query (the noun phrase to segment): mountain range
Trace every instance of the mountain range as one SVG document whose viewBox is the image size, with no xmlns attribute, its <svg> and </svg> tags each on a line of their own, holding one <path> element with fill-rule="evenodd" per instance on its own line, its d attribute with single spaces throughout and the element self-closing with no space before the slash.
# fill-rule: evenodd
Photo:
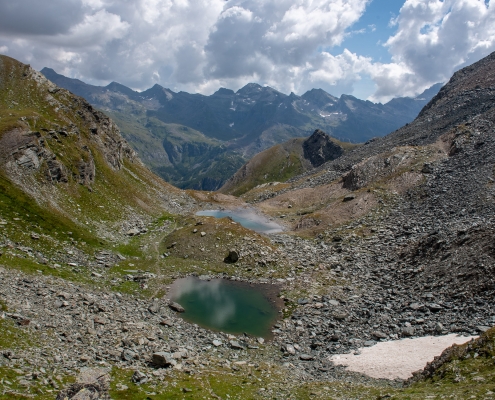
<svg viewBox="0 0 495 400">
<path fill-rule="evenodd" d="M 292 139 L 261 152 L 231 183 L 240 195 L 179 189 L 167 183 L 148 169 L 120 133 L 117 123 L 83 99 L 58 86 L 33 69 L 9 57 L 0 56 L 0 382 L 1 398 L 75 399 L 88 398 L 231 398 L 252 399 L 357 398 L 361 399 L 490 398 L 493 394 L 495 326 L 495 167 L 495 52 L 476 63 L 457 71 L 412 122 L 387 135 L 358 145 L 340 142 L 317 129 L 307 138 Z M 280 308 L 269 335 L 264 339 L 237 330 L 215 331 L 188 320 L 189 303 L 174 304 L 173 284 L 182 277 L 205 284 L 205 305 L 212 297 L 221 298 L 220 316 L 246 317 L 215 291 L 217 282 L 235 282 L 237 288 L 263 287 Z M 197 215 L 202 210 L 236 211 L 270 218 L 284 229 L 279 233 L 261 234 L 231 219 Z M 252 178 L 263 175 L 263 164 L 274 159 L 294 162 L 285 181 L 258 185 Z M 433 351 L 417 343 L 456 339 L 467 343 Z M 401 364 L 397 366 L 384 347 L 398 345 Z M 357 370 L 342 365 L 348 360 L 366 363 Z M 406 344 L 414 344 L 414 351 L 402 351 Z"/>
<path fill-rule="evenodd" d="M 44 68 L 41 72 L 54 83 L 82 97 L 112 117 L 120 128 L 123 135 L 145 163 L 157 174 L 178 187 L 208 190 L 216 190 L 248 160 L 254 155 L 274 145 L 292 138 L 307 137 L 316 129 L 321 129 L 340 141 L 356 143 L 389 133 L 414 119 L 422 108 L 440 89 L 441 84 L 435 85 L 415 98 L 396 98 L 385 104 L 377 104 L 347 95 L 335 97 L 320 89 L 313 89 L 300 96 L 294 94 L 286 95 L 272 88 L 250 83 L 236 92 L 223 88 L 208 96 L 183 92 L 176 93 L 157 84 L 148 90 L 138 92 L 118 83 L 113 82 L 104 87 L 89 85 L 79 80 L 65 77 L 48 68 Z"/>
</svg>

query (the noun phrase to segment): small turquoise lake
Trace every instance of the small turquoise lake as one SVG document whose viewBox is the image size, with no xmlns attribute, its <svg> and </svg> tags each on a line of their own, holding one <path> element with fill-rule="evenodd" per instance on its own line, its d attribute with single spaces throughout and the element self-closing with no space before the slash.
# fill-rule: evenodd
<svg viewBox="0 0 495 400">
<path fill-rule="evenodd" d="M 269 219 L 250 210 L 246 209 L 237 209 L 235 210 L 205 210 L 197 212 L 196 215 L 201 216 L 209 216 L 219 218 L 229 217 L 234 221 L 246 228 L 257 232 L 266 234 L 282 232 L 282 227 L 274 221 L 270 221 Z"/>
<path fill-rule="evenodd" d="M 267 338 L 271 337 L 271 328 L 279 316 L 278 311 L 282 302 L 278 297 L 278 289 L 275 285 L 261 284 L 250 284 L 246 282 L 240 282 L 223 279 L 214 279 L 207 281 L 192 277 L 187 277 L 174 282 L 170 289 L 169 296 L 172 300 L 180 304 L 186 311 L 179 315 L 187 321 L 212 330 L 235 334 L 246 333 L 253 336 Z"/>
</svg>

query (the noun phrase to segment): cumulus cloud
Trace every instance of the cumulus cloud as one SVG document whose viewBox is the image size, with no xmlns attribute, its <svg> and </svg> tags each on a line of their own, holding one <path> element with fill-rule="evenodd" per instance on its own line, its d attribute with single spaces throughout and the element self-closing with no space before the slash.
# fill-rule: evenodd
<svg viewBox="0 0 495 400">
<path fill-rule="evenodd" d="M 386 99 L 402 91 L 406 94 L 412 94 L 420 88 L 425 88 L 435 83 L 447 81 L 454 71 L 476 61 L 495 50 L 495 8 L 492 1 L 476 0 L 407 0 L 401 9 L 398 17 L 392 21 L 397 27 L 397 32 L 389 38 L 385 45 L 389 48 L 393 63 L 371 65 L 369 71 L 379 88 L 373 98 Z"/>
<path fill-rule="evenodd" d="M 40 68 L 48 65 L 63 74 L 96 84 L 106 84 L 113 79 L 136 89 L 144 89 L 156 83 L 177 90 L 211 93 L 221 86 L 236 89 L 250 82 L 269 85 L 287 93 L 291 91 L 300 94 L 314 87 L 320 87 L 333 94 L 352 93 L 354 85 L 361 79 L 372 79 L 377 87 L 372 99 L 383 101 L 398 95 L 412 95 L 437 82 L 447 80 L 453 71 L 482 57 L 495 49 L 495 0 L 406 0 L 397 17 L 390 21 L 396 32 L 384 43 L 391 55 L 391 63 L 380 63 L 345 49 L 335 54 L 336 45 L 345 47 L 345 38 L 362 33 L 352 27 L 361 18 L 371 0 L 158 0 L 53 0 L 47 3 L 32 0 L 0 1 L 0 51 Z M 369 30 L 379 29 L 370 25 Z"/>
<path fill-rule="evenodd" d="M 211 31 L 205 50 L 207 61 L 204 71 L 206 78 L 257 78 L 264 82 L 276 82 L 278 88 L 282 90 L 293 89 L 298 90 L 304 86 L 303 80 L 310 80 L 308 74 L 312 72 L 316 65 L 322 65 L 323 61 L 321 53 L 318 49 L 332 47 L 341 44 L 348 28 L 357 21 L 365 10 L 368 0 L 338 0 L 332 1 L 318 0 L 283 0 L 276 2 L 268 2 L 261 0 L 245 0 L 234 2 L 228 2 Z"/>
</svg>

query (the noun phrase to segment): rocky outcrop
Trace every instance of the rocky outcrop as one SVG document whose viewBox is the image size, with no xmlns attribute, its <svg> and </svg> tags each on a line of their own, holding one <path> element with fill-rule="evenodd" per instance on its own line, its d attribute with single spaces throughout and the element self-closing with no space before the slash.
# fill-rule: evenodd
<svg viewBox="0 0 495 400">
<path fill-rule="evenodd" d="M 342 147 L 333 142 L 327 134 L 321 130 L 318 129 L 303 143 L 304 157 L 309 160 L 314 167 L 317 167 L 328 161 L 335 160 L 343 154 L 344 150 Z"/>
</svg>

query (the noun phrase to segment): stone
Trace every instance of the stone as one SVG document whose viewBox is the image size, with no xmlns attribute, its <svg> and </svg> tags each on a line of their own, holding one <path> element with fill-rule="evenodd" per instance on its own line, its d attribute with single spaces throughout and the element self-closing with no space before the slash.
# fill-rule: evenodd
<svg viewBox="0 0 495 400">
<path fill-rule="evenodd" d="M 443 309 L 444 308 L 440 305 L 435 303 L 430 303 L 426 306 L 428 307 L 430 311 L 435 312 L 437 312 Z"/>
<path fill-rule="evenodd" d="M 168 352 L 157 352 L 152 355 L 152 362 L 158 367 L 168 367 L 175 366 L 177 363 L 176 358 L 174 358 L 173 354 L 172 354 Z"/>
<path fill-rule="evenodd" d="M 402 329 L 402 335 L 407 337 L 414 336 L 415 332 L 415 331 L 414 327 L 410 326 L 407 326 Z"/>
<path fill-rule="evenodd" d="M 200 233 L 201 237 L 202 237 L 206 236 L 206 232 L 203 231 Z"/>
<path fill-rule="evenodd" d="M 107 322 L 104 318 L 97 316 L 94 319 L 94 323 L 102 325 L 105 325 Z"/>
<path fill-rule="evenodd" d="M 482 325 L 476 327 L 476 328 L 479 332 L 483 333 L 489 330 L 490 329 L 492 329 L 488 326 L 480 326 Z"/>
<path fill-rule="evenodd" d="M 233 340 L 232 339 L 229 343 L 231 347 L 231 348 L 240 350 L 244 350 L 245 348 L 245 346 L 241 343 L 237 341 Z"/>
<path fill-rule="evenodd" d="M 136 353 L 128 349 L 124 349 L 121 354 L 121 356 L 122 360 L 127 361 L 131 361 L 136 358 Z"/>
<path fill-rule="evenodd" d="M 170 327 L 174 326 L 174 324 L 172 320 L 171 319 L 167 319 L 162 321 L 161 320 L 160 325 Z"/>
<path fill-rule="evenodd" d="M 56 400 L 63 400 L 67 399 L 76 400 L 92 400 L 109 398 L 110 380 L 109 369 L 105 368 L 82 368 L 74 384 L 70 385 L 68 389 L 61 391 L 57 396 Z"/>
<path fill-rule="evenodd" d="M 222 342 L 219 340 L 213 340 L 212 343 L 215 347 L 218 347 L 222 345 Z"/>
<path fill-rule="evenodd" d="M 333 316 L 336 320 L 345 320 L 347 316 L 347 314 L 342 312 L 336 312 L 338 313 L 334 313 Z"/>
<path fill-rule="evenodd" d="M 155 314 L 159 312 L 160 308 L 160 304 L 158 302 L 154 302 L 151 306 L 148 307 L 148 311 L 153 314 Z"/>
<path fill-rule="evenodd" d="M 305 354 L 301 354 L 299 358 L 304 361 L 309 361 L 314 360 L 314 357 L 311 355 Z"/>
<path fill-rule="evenodd" d="M 415 311 L 425 308 L 424 307 L 422 304 L 418 303 L 413 303 L 409 305 L 409 308 Z"/>
<path fill-rule="evenodd" d="M 185 312 L 185 310 L 180 304 L 176 302 L 173 302 L 169 304 L 169 307 L 173 310 L 179 313 L 181 313 Z"/>
<path fill-rule="evenodd" d="M 357 197 L 356 196 L 351 194 L 349 195 L 344 196 L 343 201 L 344 202 L 348 202 L 353 200 Z"/>
<path fill-rule="evenodd" d="M 377 339 L 385 339 L 389 336 L 388 335 L 381 331 L 374 331 L 370 334 Z"/>
<path fill-rule="evenodd" d="M 139 229 L 135 228 L 131 228 L 133 229 L 128 230 L 126 234 L 129 236 L 136 236 L 140 234 L 141 233 Z"/>
<path fill-rule="evenodd" d="M 132 376 L 131 379 L 131 381 L 137 384 L 141 384 L 146 383 L 149 379 L 146 374 L 138 370 L 136 370 Z"/>
<path fill-rule="evenodd" d="M 291 355 L 293 355 L 297 352 L 296 351 L 293 345 L 289 344 L 286 344 L 283 349 L 284 349 L 285 352 Z"/>
<path fill-rule="evenodd" d="M 239 256 L 238 252 L 234 250 L 230 250 L 228 255 L 224 258 L 224 262 L 227 263 L 235 263 L 239 260 Z"/>
</svg>

